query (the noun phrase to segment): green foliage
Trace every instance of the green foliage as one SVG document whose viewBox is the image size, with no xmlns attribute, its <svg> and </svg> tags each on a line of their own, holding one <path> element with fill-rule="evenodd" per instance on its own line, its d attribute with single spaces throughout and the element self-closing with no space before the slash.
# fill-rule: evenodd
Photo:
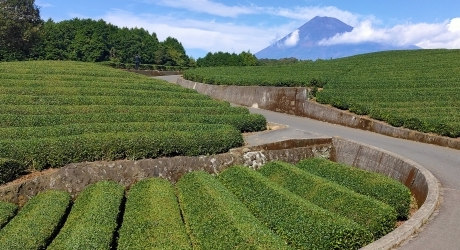
<svg viewBox="0 0 460 250">
<path fill-rule="evenodd" d="M 0 184 L 2 184 L 6 183 L 15 179 L 27 169 L 27 166 L 15 160 L 9 159 L 0 158 Z"/>
<path fill-rule="evenodd" d="M 84 250 L 89 249 L 111 249 L 115 232 L 117 227 L 117 220 L 120 210 L 119 211 L 124 195 L 124 187 L 113 182 L 107 181 L 101 181 L 85 188 L 78 196 L 63 227 L 47 249 L 53 250 L 54 249 L 80 249 Z"/>
<path fill-rule="evenodd" d="M 301 160 L 297 165 L 301 169 L 307 171 L 313 174 L 317 175 L 346 187 L 358 193 L 369 196 L 373 198 L 381 201 L 389 205 L 395 209 L 399 219 L 406 219 L 409 215 L 411 196 L 410 190 L 402 184 L 386 176 L 380 174 L 358 169 L 358 168 L 337 163 L 325 159 L 315 158 Z"/>
<path fill-rule="evenodd" d="M 212 67 L 233 66 L 258 66 L 258 61 L 256 57 L 248 51 L 248 52 L 243 51 L 239 54 L 224 52 L 218 51 L 220 52 L 213 53 L 209 52 L 204 58 L 197 59 L 196 63 L 198 67 Z"/>
<path fill-rule="evenodd" d="M 251 212 L 260 220 L 277 234 L 286 240 L 291 247 L 298 249 L 357 249 L 371 242 L 372 240 L 372 234 L 364 228 L 351 220 L 321 208 L 277 185 L 259 173 L 246 167 L 232 167 L 221 173 L 218 177 L 221 182 L 238 197 Z"/>
<path fill-rule="evenodd" d="M 62 223 L 70 205 L 71 197 L 67 192 L 51 190 L 40 193 L 27 202 L 26 204 L 19 212 L 0 232 L 0 243 L 2 249 L 9 250 L 45 249 L 50 242 Z"/>
<path fill-rule="evenodd" d="M 309 201 L 323 208 L 348 218 L 367 228 L 373 235 L 375 240 L 392 231 L 396 224 L 396 212 L 393 208 L 386 204 L 364 195 L 361 195 L 349 189 L 335 183 L 302 170 L 290 164 L 281 162 L 271 162 L 264 165 L 259 171 L 260 173 L 279 185 Z"/>
<path fill-rule="evenodd" d="M 331 60 L 303 61 L 285 59 L 277 61 L 265 60 L 260 60 L 261 67 L 203 67 L 184 71 L 184 79 L 208 84 L 225 85 L 256 86 L 282 86 L 291 87 L 300 86 L 322 88 L 315 93 L 316 101 L 323 104 L 328 104 L 340 109 L 349 110 L 359 115 L 368 115 L 372 118 L 386 122 L 395 127 L 403 127 L 423 132 L 436 134 L 455 138 L 460 136 L 460 102 L 458 98 L 460 91 L 459 70 L 460 54 L 459 50 L 426 50 L 390 51 L 366 54 Z"/>
<path fill-rule="evenodd" d="M 60 167 L 67 163 L 83 161 L 150 158 L 166 156 L 187 155 L 203 155 L 221 153 L 243 144 L 242 132 L 265 130 L 266 120 L 262 115 L 253 115 L 245 108 L 233 107 L 227 102 L 217 101 L 196 92 L 164 81 L 151 79 L 142 75 L 125 72 L 90 63 L 45 61 L 47 62 L 29 61 L 29 62 L 0 63 L 0 158 L 15 160 L 29 168 L 42 169 L 49 167 Z M 25 168 L 4 168 L 4 170 L 21 170 Z"/>
<path fill-rule="evenodd" d="M 16 215 L 18 208 L 19 207 L 15 204 L 7 202 L 4 202 L 0 201 L 0 229 L 4 227 L 10 220 L 12 218 Z"/>
<path fill-rule="evenodd" d="M 23 60 L 34 56 L 34 48 L 37 44 L 39 40 L 39 30 L 42 23 L 40 16 L 39 8 L 35 4 L 35 0 L 2 0 L 0 3 L 0 61 L 6 61 Z"/>
<path fill-rule="evenodd" d="M 286 243 L 261 224 L 236 197 L 219 182 L 208 173 L 201 171 L 195 171 L 182 177 L 176 185 L 178 192 L 178 196 L 186 225 L 188 231 L 195 249 L 287 249 Z"/>
<path fill-rule="evenodd" d="M 158 178 L 152 178 L 143 180 L 133 185 L 129 191 L 123 218 L 123 222 L 119 232 L 119 236 L 117 249 L 147 249 L 191 249 L 191 244 L 182 221 L 181 215 L 177 198 L 175 194 L 174 188 L 170 182 L 164 179 Z"/>
</svg>

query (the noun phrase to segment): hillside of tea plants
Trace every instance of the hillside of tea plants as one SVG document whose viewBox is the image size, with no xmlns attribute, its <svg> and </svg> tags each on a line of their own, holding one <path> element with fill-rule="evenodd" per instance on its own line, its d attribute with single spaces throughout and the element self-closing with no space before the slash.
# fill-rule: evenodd
<svg viewBox="0 0 460 250">
<path fill-rule="evenodd" d="M 313 93 L 319 103 L 332 105 L 337 108 L 350 111 L 360 115 L 367 115 L 372 118 L 386 122 L 395 127 L 403 127 L 414 130 L 456 138 L 460 136 L 460 74 L 460 50 L 437 50 L 390 51 L 364 54 L 340 59 L 309 61 L 283 66 L 208 68 L 201 68 L 189 70 L 183 74 L 186 79 L 210 84 L 239 85 L 292 86 L 305 86 L 313 88 Z"/>
<path fill-rule="evenodd" d="M 306 159 L 295 165 L 277 161 L 268 163 L 257 171 L 241 166 L 232 166 L 216 176 L 203 171 L 196 171 L 185 174 L 175 185 L 163 178 L 152 178 L 141 180 L 130 187 L 126 192 L 123 186 L 110 181 L 101 181 L 88 186 L 72 201 L 69 194 L 63 191 L 50 190 L 39 193 L 19 209 L 15 204 L 0 202 L 0 245 L 5 249 L 328 249 L 358 249 L 392 231 L 396 226 L 397 218 L 406 219 L 409 211 L 410 191 L 402 184 L 386 176 L 361 170 L 324 159 Z M 346 181 L 335 178 L 329 172 L 340 172 Z"/>
<path fill-rule="evenodd" d="M 89 161 L 167 157 L 179 155 L 191 156 L 221 153 L 243 144 L 242 132 L 265 130 L 266 121 L 263 116 L 250 114 L 246 108 L 231 107 L 229 103 L 213 100 L 209 97 L 167 82 L 95 64 L 63 61 L 29 61 L 0 63 L 0 184 L 8 181 L 25 169 L 41 170 L 52 167 L 60 167 L 68 163 Z"/>
</svg>

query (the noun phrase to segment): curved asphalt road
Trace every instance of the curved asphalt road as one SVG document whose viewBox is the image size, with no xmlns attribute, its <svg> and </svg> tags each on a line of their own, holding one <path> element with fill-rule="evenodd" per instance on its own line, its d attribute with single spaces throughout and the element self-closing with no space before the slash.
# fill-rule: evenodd
<svg viewBox="0 0 460 250">
<path fill-rule="evenodd" d="M 434 215 L 422 229 L 395 249 L 404 250 L 409 249 L 417 250 L 422 249 L 426 250 L 437 249 L 449 250 L 460 249 L 460 150 L 456 150 L 438 146 L 400 139 L 385 136 L 370 132 L 318 121 L 307 118 L 295 116 L 263 110 L 250 108 L 250 112 L 264 115 L 269 122 L 287 125 L 287 129 L 269 132 L 253 138 L 249 138 L 255 143 L 259 142 L 262 143 L 266 140 L 294 138 L 326 137 L 339 136 L 384 149 L 395 153 L 412 160 L 420 164 L 432 172 L 441 183 L 441 205 Z M 177 76 L 160 77 L 174 83 Z"/>
</svg>

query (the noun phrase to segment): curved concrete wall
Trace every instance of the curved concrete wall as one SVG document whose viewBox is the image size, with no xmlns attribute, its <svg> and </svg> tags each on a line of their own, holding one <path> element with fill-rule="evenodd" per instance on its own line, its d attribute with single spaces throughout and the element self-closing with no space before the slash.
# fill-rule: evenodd
<svg viewBox="0 0 460 250">
<path fill-rule="evenodd" d="M 412 161 L 383 150 L 338 137 L 282 141 L 258 146 L 235 149 L 228 153 L 210 156 L 161 158 L 157 159 L 147 159 L 135 161 L 93 162 L 70 164 L 64 167 L 28 180 L 14 182 L 0 188 L 0 200 L 16 203 L 21 205 L 41 191 L 51 189 L 64 190 L 69 192 L 74 197 L 88 185 L 103 180 L 111 180 L 128 187 L 139 180 L 150 177 L 163 177 L 174 183 L 185 173 L 196 170 L 204 170 L 210 173 L 215 174 L 233 165 L 243 165 L 256 169 L 260 167 L 267 162 L 277 160 L 294 163 L 306 158 L 321 157 L 347 164 L 389 176 L 403 183 L 410 188 L 417 198 L 420 208 L 408 221 L 386 236 L 362 249 L 389 249 L 408 237 L 424 224 L 435 210 L 439 197 L 439 184 L 433 175 L 423 167 Z"/>
<path fill-rule="evenodd" d="M 375 120 L 365 116 L 361 116 L 325 105 L 309 101 L 307 88 L 272 87 L 254 86 L 249 87 L 243 86 L 227 86 L 211 85 L 189 81 L 179 77 L 176 83 L 184 87 L 194 89 L 201 93 L 206 94 L 214 98 L 245 106 L 258 108 L 295 115 L 346 126 L 370 131 L 389 136 L 448 147 L 456 149 L 460 149 L 460 140 L 457 139 L 419 132 L 403 128 L 397 128 L 383 122 Z"/>
</svg>

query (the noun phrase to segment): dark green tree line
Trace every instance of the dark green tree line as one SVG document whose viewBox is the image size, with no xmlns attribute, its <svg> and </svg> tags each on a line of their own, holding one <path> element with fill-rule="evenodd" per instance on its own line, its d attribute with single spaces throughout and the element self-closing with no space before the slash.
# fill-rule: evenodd
<svg viewBox="0 0 460 250">
<path fill-rule="evenodd" d="M 119 63 L 132 63 L 135 55 L 140 55 L 142 64 L 155 64 L 171 66 L 188 66 L 193 60 L 187 56 L 184 47 L 177 39 L 169 37 L 161 43 L 155 33 L 150 33 L 142 28 L 120 28 L 103 20 L 81 19 L 76 18 L 59 22 L 55 22 L 50 19 L 46 21 L 41 20 L 39 9 L 34 0 L 0 0 L 0 61 L 25 60 L 33 59 L 44 60 L 68 60 L 92 62 L 113 61 Z"/>
<path fill-rule="evenodd" d="M 198 67 L 207 67 L 228 66 L 258 66 L 258 59 L 254 55 L 249 52 L 241 52 L 240 54 L 224 52 L 218 51 L 220 52 L 213 53 L 209 52 L 204 58 L 197 59 L 196 63 Z"/>
</svg>

